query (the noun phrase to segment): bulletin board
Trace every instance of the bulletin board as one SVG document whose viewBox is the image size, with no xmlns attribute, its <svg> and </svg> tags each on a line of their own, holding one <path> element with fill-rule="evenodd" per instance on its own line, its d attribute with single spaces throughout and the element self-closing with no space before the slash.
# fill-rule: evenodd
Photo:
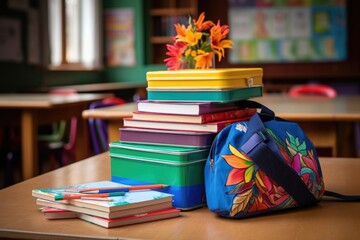
<svg viewBox="0 0 360 240">
<path fill-rule="evenodd" d="M 228 0 L 229 6 L 228 12 L 230 31 L 229 37 L 234 43 L 233 49 L 229 53 L 229 63 L 256 63 L 301 62 L 321 62 L 342 61 L 347 59 L 347 34 L 346 11 L 346 0 L 300 0 L 296 1 L 276 0 Z"/>
<path fill-rule="evenodd" d="M 135 37 L 134 26 L 135 14 L 133 8 L 120 8 L 114 9 L 106 10 L 105 15 L 105 27 L 106 49 L 106 61 L 108 66 L 133 66 L 136 64 L 135 59 Z"/>
</svg>

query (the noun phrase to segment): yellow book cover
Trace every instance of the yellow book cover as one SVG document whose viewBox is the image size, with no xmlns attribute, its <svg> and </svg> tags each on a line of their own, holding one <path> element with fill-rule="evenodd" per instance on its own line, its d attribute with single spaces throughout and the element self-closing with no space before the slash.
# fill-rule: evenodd
<svg viewBox="0 0 360 240">
<path fill-rule="evenodd" d="M 171 71 L 151 71 L 147 72 L 148 87 L 159 88 L 239 88 L 257 86 L 262 85 L 263 72 L 262 68 L 231 68 L 225 69 L 208 69 L 204 70 L 194 69 L 190 69 Z"/>
</svg>

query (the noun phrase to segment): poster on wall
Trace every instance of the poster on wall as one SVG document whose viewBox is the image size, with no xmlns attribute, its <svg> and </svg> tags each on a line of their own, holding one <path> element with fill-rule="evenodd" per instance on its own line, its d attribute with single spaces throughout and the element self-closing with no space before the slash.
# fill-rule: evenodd
<svg viewBox="0 0 360 240">
<path fill-rule="evenodd" d="M 260 0 L 229 0 L 229 12 L 230 39 L 235 42 L 233 48 L 230 52 L 230 63 L 237 63 L 276 62 L 289 62 L 340 61 L 346 59 L 347 55 L 346 40 L 346 7 L 345 0 L 320 0 L 290 1 L 274 0 L 270 1 Z"/>
<path fill-rule="evenodd" d="M 20 20 L 9 18 L 0 18 L 0 61 L 7 61 L 22 62 L 24 58 L 21 43 L 22 36 L 21 33 L 21 24 Z"/>
<path fill-rule="evenodd" d="M 135 51 L 134 18 L 134 10 L 131 8 L 121 8 L 117 9 L 107 10 L 105 13 L 105 25 L 106 47 L 106 62 L 108 66 L 133 66 L 136 64 L 135 59 Z"/>
<path fill-rule="evenodd" d="M 31 64 L 39 64 L 41 63 L 40 54 L 40 39 L 39 18 L 39 14 L 37 9 L 29 9 L 28 12 L 28 20 L 27 24 L 28 30 L 29 33 L 27 37 L 28 53 L 28 62 Z"/>
</svg>

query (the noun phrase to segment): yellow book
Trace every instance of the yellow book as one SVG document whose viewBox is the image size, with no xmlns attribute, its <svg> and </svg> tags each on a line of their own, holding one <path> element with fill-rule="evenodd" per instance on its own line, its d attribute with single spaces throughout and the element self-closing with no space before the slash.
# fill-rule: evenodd
<svg viewBox="0 0 360 240">
<path fill-rule="evenodd" d="M 151 71 L 147 72 L 148 88 L 214 88 L 218 89 L 227 88 L 240 88 L 258 86 L 262 86 L 263 68 L 224 68 L 222 69 L 210 69 L 204 70 L 194 69 L 190 69 L 171 71 Z"/>
</svg>

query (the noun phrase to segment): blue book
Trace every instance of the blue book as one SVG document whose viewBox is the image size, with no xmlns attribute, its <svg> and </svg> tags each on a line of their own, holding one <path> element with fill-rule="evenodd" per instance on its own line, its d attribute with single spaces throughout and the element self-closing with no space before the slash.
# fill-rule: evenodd
<svg viewBox="0 0 360 240">
<path fill-rule="evenodd" d="M 32 189 L 32 196 L 37 198 L 37 205 L 44 207 L 51 207 L 75 212 L 88 214 L 104 218 L 111 219 L 154 211 L 171 208 L 173 200 L 173 195 L 153 190 L 131 191 L 127 192 L 122 196 L 117 196 L 109 197 L 109 201 L 82 199 L 60 200 L 55 202 L 55 196 L 57 196 L 72 189 L 77 189 L 82 188 L 86 189 L 91 188 L 120 187 L 126 187 L 127 185 L 117 183 L 109 181 L 103 181 L 97 182 L 76 185 L 50 188 Z"/>
</svg>

